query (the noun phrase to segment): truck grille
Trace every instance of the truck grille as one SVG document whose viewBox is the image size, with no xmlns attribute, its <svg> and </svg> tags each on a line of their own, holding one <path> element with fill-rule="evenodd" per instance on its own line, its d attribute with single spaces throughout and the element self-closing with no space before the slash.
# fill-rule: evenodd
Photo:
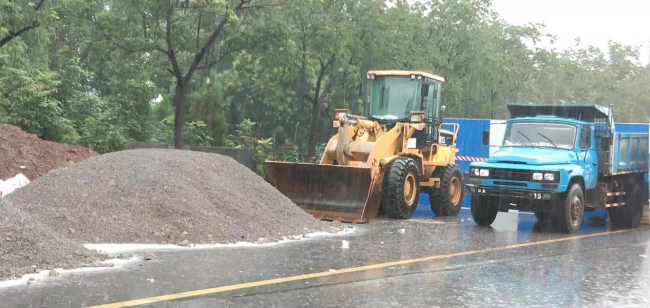
<svg viewBox="0 0 650 308">
<path fill-rule="evenodd" d="M 492 179 L 508 180 L 515 181 L 531 181 L 532 177 L 532 173 L 530 170 L 510 169 L 495 168 L 490 170 L 490 174 L 489 178 Z"/>
</svg>

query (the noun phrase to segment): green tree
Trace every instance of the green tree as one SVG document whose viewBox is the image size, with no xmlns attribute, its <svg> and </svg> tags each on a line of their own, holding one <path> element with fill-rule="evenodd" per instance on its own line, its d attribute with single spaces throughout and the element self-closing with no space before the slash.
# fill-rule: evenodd
<svg viewBox="0 0 650 308">
<path fill-rule="evenodd" d="M 77 138 L 76 133 L 69 121 L 63 117 L 63 110 L 60 101 L 56 100 L 53 95 L 61 81 L 57 80 L 55 72 L 36 70 L 38 69 L 25 70 L 14 68 L 5 68 L 0 79 L 0 107 L 2 111 L 2 121 L 11 124 L 18 126 L 28 132 L 33 133 L 44 139 L 74 143 Z"/>
<path fill-rule="evenodd" d="M 248 149 L 253 150 L 253 160 L 256 164 L 256 171 L 259 175 L 264 176 L 264 161 L 273 157 L 273 138 L 257 138 L 255 132 L 256 123 L 249 120 L 250 119 L 246 119 L 240 123 L 236 125 L 236 129 L 235 133 L 228 136 L 226 142 L 226 146 L 235 148 Z"/>
<path fill-rule="evenodd" d="M 34 1 L 6 0 L 0 0 L 0 48 L 2 48 L 11 41 L 25 35 L 25 34 L 42 26 L 42 24 L 46 24 L 52 20 L 60 19 L 57 12 L 54 8 L 49 7 L 49 1 L 43 0 Z"/>
<path fill-rule="evenodd" d="M 205 129 L 210 138 L 213 145 L 224 145 L 227 132 L 227 125 L 226 112 L 228 103 L 225 98 L 224 87 L 220 81 L 221 77 L 215 74 L 211 74 L 207 79 L 205 85 L 199 88 L 192 93 L 189 98 L 190 105 L 187 118 L 189 122 L 199 121 L 205 124 Z"/>
<path fill-rule="evenodd" d="M 164 1 L 150 0 L 136 1 L 127 1 L 113 2 L 111 7 L 97 14 L 97 29 L 115 46 L 127 52 L 149 57 L 155 53 L 163 56 L 167 69 L 174 79 L 174 92 L 173 105 L 175 109 L 175 147 L 183 148 L 183 126 L 185 119 L 187 97 L 190 91 L 190 86 L 197 71 L 212 68 L 234 49 L 232 42 L 242 24 L 240 19 L 249 9 L 265 5 L 261 0 L 210 0 L 182 1 L 168 0 Z"/>
</svg>

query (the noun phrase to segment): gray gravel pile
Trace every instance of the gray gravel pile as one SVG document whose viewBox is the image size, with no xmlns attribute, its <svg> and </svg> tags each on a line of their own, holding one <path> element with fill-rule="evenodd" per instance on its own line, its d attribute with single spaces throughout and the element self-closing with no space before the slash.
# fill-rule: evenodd
<svg viewBox="0 0 650 308">
<path fill-rule="evenodd" d="M 28 214 L 14 207 L 5 200 L 0 197 L 0 280 L 20 277 L 25 274 L 58 268 L 77 268 L 85 266 L 98 266 L 100 261 L 107 257 L 94 251 L 90 251 L 55 232 L 34 219 Z"/>
<path fill-rule="evenodd" d="M 166 243 L 176 244 L 227 243 L 240 241 L 277 240 L 283 237 L 318 231 L 334 231 L 339 225 L 317 221 L 253 172 L 229 157 L 199 152 L 168 150 L 131 150 L 102 155 L 52 171 L 8 196 L 16 206 L 67 237 L 86 243 Z"/>
</svg>

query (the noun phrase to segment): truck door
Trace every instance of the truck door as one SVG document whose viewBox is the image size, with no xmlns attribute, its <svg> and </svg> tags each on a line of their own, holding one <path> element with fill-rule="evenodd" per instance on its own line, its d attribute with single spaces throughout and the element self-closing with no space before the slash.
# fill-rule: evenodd
<svg viewBox="0 0 650 308">
<path fill-rule="evenodd" d="M 580 131 L 579 144 L 579 151 L 578 157 L 584 169 L 584 177 L 586 189 L 593 189 L 596 187 L 598 178 L 598 157 L 593 140 L 592 130 L 590 126 L 582 126 Z"/>
</svg>

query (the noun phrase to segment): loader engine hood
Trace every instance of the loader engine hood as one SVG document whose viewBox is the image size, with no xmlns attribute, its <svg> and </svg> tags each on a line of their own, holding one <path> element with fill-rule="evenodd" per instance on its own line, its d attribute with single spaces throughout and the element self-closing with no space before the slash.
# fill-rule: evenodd
<svg viewBox="0 0 650 308">
<path fill-rule="evenodd" d="M 552 165 L 569 164 L 576 161 L 577 157 L 575 152 L 567 150 L 551 148 L 527 147 L 505 147 L 492 154 L 488 160 L 491 163 L 510 163 L 517 164 L 540 165 Z"/>
</svg>

